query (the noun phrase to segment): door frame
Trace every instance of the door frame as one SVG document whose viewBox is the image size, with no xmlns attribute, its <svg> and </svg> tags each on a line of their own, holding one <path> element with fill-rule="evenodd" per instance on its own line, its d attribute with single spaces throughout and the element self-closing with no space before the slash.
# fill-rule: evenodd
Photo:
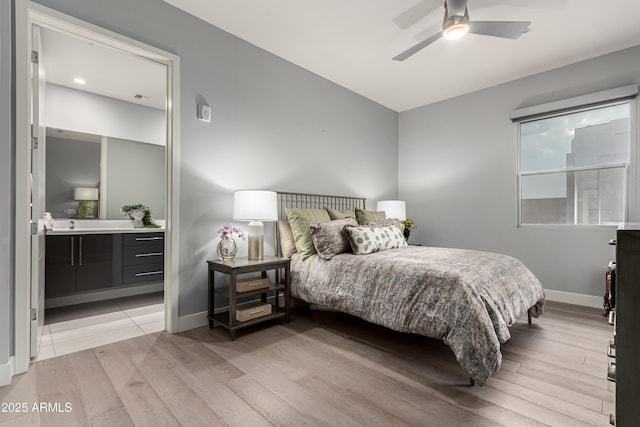
<svg viewBox="0 0 640 427">
<path fill-rule="evenodd" d="M 31 261 L 29 209 L 30 203 L 29 177 L 30 165 L 31 82 L 29 76 L 31 44 L 31 27 L 35 25 L 69 33 L 164 64 L 167 68 L 167 83 L 165 179 L 166 211 L 164 297 L 166 330 L 171 333 L 178 332 L 179 257 L 179 201 L 180 93 L 180 58 L 176 55 L 67 15 L 28 0 L 16 0 L 15 7 L 15 112 L 16 133 L 15 156 L 15 230 L 14 355 L 12 375 L 27 372 L 30 361 L 30 332 L 31 290 L 30 275 Z"/>
</svg>

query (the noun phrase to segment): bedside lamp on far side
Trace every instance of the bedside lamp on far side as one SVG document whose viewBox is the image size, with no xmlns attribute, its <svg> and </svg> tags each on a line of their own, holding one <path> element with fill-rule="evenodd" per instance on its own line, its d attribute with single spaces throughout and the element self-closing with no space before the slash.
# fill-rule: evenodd
<svg viewBox="0 0 640 427">
<path fill-rule="evenodd" d="M 277 221 L 277 196 L 276 192 L 270 191 L 246 190 L 241 190 L 234 193 L 233 219 L 237 221 L 249 221 L 248 228 L 248 260 L 262 260 L 264 257 L 264 230 L 263 221 Z"/>
<path fill-rule="evenodd" d="M 406 205 L 405 201 L 393 200 L 388 200 L 386 201 L 378 201 L 376 209 L 378 211 L 385 211 L 387 218 L 396 218 L 401 221 L 406 221 Z"/>
</svg>

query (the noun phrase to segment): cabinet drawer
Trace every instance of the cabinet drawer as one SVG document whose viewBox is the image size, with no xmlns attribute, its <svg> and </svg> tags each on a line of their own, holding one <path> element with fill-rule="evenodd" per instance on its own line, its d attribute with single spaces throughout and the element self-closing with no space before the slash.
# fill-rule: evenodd
<svg viewBox="0 0 640 427">
<path fill-rule="evenodd" d="M 124 236 L 124 246 L 147 245 L 160 243 L 164 243 L 164 232 L 146 232 L 142 233 L 126 233 Z"/>
<path fill-rule="evenodd" d="M 160 263 L 125 266 L 123 270 L 123 285 L 128 285 L 146 283 L 161 282 L 164 278 L 164 274 L 163 269 L 164 265 L 161 261 Z"/>
<path fill-rule="evenodd" d="M 255 319 L 264 316 L 271 314 L 272 310 L 272 305 L 267 303 L 254 303 L 245 306 L 236 310 L 236 321 L 243 322 Z"/>
<path fill-rule="evenodd" d="M 162 263 L 164 259 L 164 244 L 155 242 L 157 243 L 133 246 L 124 246 L 124 256 L 123 261 L 125 266 L 143 264 Z"/>
</svg>

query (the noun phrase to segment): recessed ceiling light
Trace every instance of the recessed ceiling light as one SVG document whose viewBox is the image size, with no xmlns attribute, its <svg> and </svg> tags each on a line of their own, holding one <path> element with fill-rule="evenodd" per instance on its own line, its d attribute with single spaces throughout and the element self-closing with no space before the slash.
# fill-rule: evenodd
<svg viewBox="0 0 640 427">
<path fill-rule="evenodd" d="M 82 85 L 86 84 L 86 80 L 85 80 L 81 78 L 74 78 L 73 81 L 78 84 Z"/>
</svg>

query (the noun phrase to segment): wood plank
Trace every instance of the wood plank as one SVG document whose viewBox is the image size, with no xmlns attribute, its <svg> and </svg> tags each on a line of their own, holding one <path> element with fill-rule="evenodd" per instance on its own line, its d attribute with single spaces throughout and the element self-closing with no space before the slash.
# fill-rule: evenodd
<svg viewBox="0 0 640 427">
<path fill-rule="evenodd" d="M 145 363 L 146 356 L 151 346 L 146 336 L 136 338 L 111 344 L 94 349 L 98 360 L 111 381 L 130 417 L 136 426 L 179 426 L 180 424 L 168 408 L 164 401 L 154 390 L 139 370 L 139 366 Z"/>
<path fill-rule="evenodd" d="M 28 412 L 22 412 L 12 411 L 0 413 L 0 426 L 4 423 L 8 425 L 19 425 L 23 422 L 26 425 L 40 425 L 40 413 L 30 411 L 33 404 L 39 401 L 38 395 L 37 378 L 38 380 L 37 370 L 33 368 L 25 373 L 13 377 L 11 384 L 0 388 L 0 402 L 11 403 L 26 403 L 28 408 Z"/>
<path fill-rule="evenodd" d="M 149 350 L 142 364 L 138 366 L 139 371 L 179 423 L 186 426 L 191 425 L 195 426 L 210 425 L 226 425 L 223 421 L 184 380 L 173 368 L 176 360 L 167 356 L 167 346 L 162 344 L 166 341 L 166 336 L 161 335 Z"/>
<path fill-rule="evenodd" d="M 249 376 L 246 375 L 230 381 L 227 384 L 232 391 L 258 412 L 273 425 L 286 426 L 296 426 L 321 424 L 318 418 L 313 415 L 303 414 L 298 410 L 267 388 Z"/>
<path fill-rule="evenodd" d="M 95 354 L 91 349 L 79 352 L 66 356 L 72 369 L 72 373 L 78 388 L 87 419 L 91 422 L 92 419 L 105 413 L 118 410 L 123 408 L 123 404 L 108 377 L 102 368 Z M 122 416 L 120 419 L 124 422 L 131 423 L 130 419 L 126 420 Z"/>
<path fill-rule="evenodd" d="M 244 376 L 244 374 L 228 362 L 206 348 L 203 344 L 182 335 L 163 335 L 170 346 L 166 346 L 167 356 L 171 357 L 177 352 L 189 354 L 189 364 L 177 364 L 172 368 L 206 403 L 224 422 L 231 425 L 270 426 L 269 422 L 230 389 L 224 382 Z"/>
<path fill-rule="evenodd" d="M 276 365 L 268 365 L 265 360 L 250 353 L 246 353 L 222 346 L 211 347 L 211 344 L 207 344 L 212 350 L 233 363 L 236 366 L 290 405 L 306 416 L 312 417 L 322 424 L 347 426 L 352 425 L 360 425 L 353 418 L 343 413 L 331 405 L 325 400 L 314 395 L 288 378 L 286 372 Z"/>
<path fill-rule="evenodd" d="M 68 356 L 62 356 L 37 362 L 35 367 L 38 378 L 38 403 L 47 405 L 52 403 L 54 406 L 53 410 L 46 409 L 40 411 L 41 423 L 42 426 L 78 425 L 83 425 L 87 424 L 87 418 L 83 407 L 79 389 L 73 375 L 72 369 L 69 365 L 69 360 Z M 70 411 L 67 412 L 67 405 L 70 405 Z M 56 409 L 54 405 L 59 405 Z"/>
</svg>

